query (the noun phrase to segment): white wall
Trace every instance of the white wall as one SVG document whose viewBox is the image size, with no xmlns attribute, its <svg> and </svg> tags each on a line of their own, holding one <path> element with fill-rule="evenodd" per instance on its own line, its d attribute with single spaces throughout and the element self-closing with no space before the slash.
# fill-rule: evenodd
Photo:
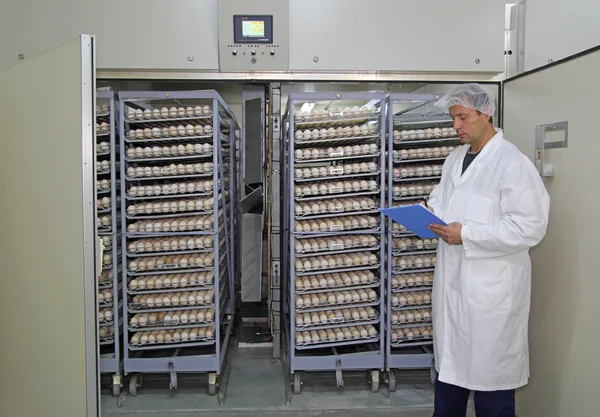
<svg viewBox="0 0 600 417">
<path fill-rule="evenodd" d="M 526 71 L 548 64 L 549 59 L 555 61 L 596 46 L 600 44 L 600 0 L 525 0 L 526 11 L 525 20 L 525 60 L 524 65 Z"/>
<path fill-rule="evenodd" d="M 344 71 L 348 72 L 369 71 L 500 73 L 504 70 L 504 0 L 487 0 L 484 8 L 479 0 L 427 0 L 290 0 L 290 69 L 297 71 Z M 81 33 L 97 35 L 97 65 L 99 69 L 139 70 L 218 71 L 217 0 L 51 0 L 3 0 L 0 15 L 0 69 L 18 63 L 18 55 L 23 52 L 26 60 Z M 319 56 L 318 64 L 312 59 Z"/>
</svg>

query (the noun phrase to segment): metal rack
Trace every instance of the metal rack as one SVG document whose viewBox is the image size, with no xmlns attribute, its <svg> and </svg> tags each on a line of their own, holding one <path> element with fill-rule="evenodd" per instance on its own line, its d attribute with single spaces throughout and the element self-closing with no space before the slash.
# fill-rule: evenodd
<svg viewBox="0 0 600 417">
<path fill-rule="evenodd" d="M 385 351 L 384 300 L 384 229 L 379 209 L 384 199 L 385 181 L 383 176 L 385 139 L 384 93 L 292 93 L 289 97 L 283 131 L 282 154 L 285 158 L 283 186 L 283 276 L 289 278 L 283 280 L 284 307 L 283 344 L 288 354 L 294 394 L 301 392 L 303 371 L 335 371 L 337 386 L 343 386 L 343 371 L 367 371 L 372 391 L 378 391 L 380 373 L 384 368 Z M 309 113 L 300 110 L 306 102 L 318 105 Z"/>
<path fill-rule="evenodd" d="M 388 221 L 386 245 L 387 281 L 387 307 L 386 326 L 388 330 L 386 348 L 386 367 L 389 390 L 395 391 L 396 369 L 430 369 L 433 383 L 435 379 L 435 370 L 433 366 L 431 306 L 431 295 L 438 239 L 420 239 L 395 222 Z M 442 165 L 450 152 L 460 143 L 452 127 L 452 121 L 448 114 L 438 114 L 430 105 L 438 98 L 434 95 L 416 94 L 390 94 L 387 99 L 388 158 L 387 165 L 387 207 L 415 204 L 426 199 L 441 178 Z"/>
<path fill-rule="evenodd" d="M 96 95 L 96 150 L 97 160 L 96 164 L 97 182 L 97 221 L 98 233 L 104 246 L 104 250 L 102 262 L 102 271 L 98 279 L 98 312 L 100 356 L 100 373 L 112 375 L 112 392 L 114 396 L 119 396 L 123 384 L 122 380 L 121 317 L 122 302 L 119 278 L 121 270 L 120 245 L 119 236 L 120 224 L 119 177 L 117 159 L 119 148 L 116 138 L 117 130 L 117 116 L 115 96 L 112 91 L 98 91 Z"/>
<path fill-rule="evenodd" d="M 177 389 L 177 373 L 208 373 L 209 395 L 215 395 L 234 322 L 236 289 L 234 283 L 237 227 L 235 206 L 238 200 L 237 179 L 237 133 L 239 127 L 233 114 L 215 90 L 160 92 L 145 91 L 120 93 L 121 166 L 124 185 L 121 192 L 123 238 L 123 295 L 127 307 L 123 309 L 124 335 L 124 373 L 130 375 L 129 394 L 135 396 L 142 383 L 143 373 L 161 373 L 170 375 L 170 389 Z"/>
</svg>

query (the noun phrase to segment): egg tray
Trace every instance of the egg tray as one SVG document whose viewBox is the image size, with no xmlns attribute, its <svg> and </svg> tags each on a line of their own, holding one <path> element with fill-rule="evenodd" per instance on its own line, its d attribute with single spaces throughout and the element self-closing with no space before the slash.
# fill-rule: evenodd
<svg viewBox="0 0 600 417">
<path fill-rule="evenodd" d="M 362 215 L 375 214 L 380 212 L 376 204 L 370 207 L 366 208 L 362 208 L 362 207 L 358 210 L 348 210 L 334 211 L 330 211 L 323 213 L 318 214 L 300 215 L 294 215 L 295 219 L 300 220 L 309 220 L 316 219 L 329 218 L 342 217 L 350 215 Z M 341 230 L 352 230 L 350 229 L 338 229 Z M 336 230 L 331 231 L 337 231 L 337 227 Z"/>
<path fill-rule="evenodd" d="M 398 286 L 392 287 L 392 294 L 399 294 L 407 292 L 420 291 L 431 291 L 432 289 L 432 282 L 428 284 L 424 283 L 420 285 L 415 285 L 417 284 L 412 285 Z"/>
<path fill-rule="evenodd" d="M 131 258 L 141 258 L 157 256 L 165 256 L 188 255 L 209 253 L 214 251 L 214 246 L 210 246 L 208 247 L 195 247 L 191 249 L 188 248 L 180 250 L 157 251 L 147 252 L 146 251 L 140 252 L 133 252 L 127 251 L 127 256 Z M 224 243 L 220 243 L 219 250 L 223 249 Z"/>
<path fill-rule="evenodd" d="M 363 189 L 348 191 L 345 192 L 343 189 L 333 187 L 328 189 L 328 193 L 324 194 L 302 194 L 295 196 L 295 200 L 299 202 L 303 202 L 318 201 L 337 198 L 350 198 L 355 197 L 372 195 L 376 195 L 380 193 L 379 187 L 372 189 Z"/>
<path fill-rule="evenodd" d="M 392 259 L 392 265 L 393 271 L 397 271 L 400 272 L 405 271 L 410 269 L 414 269 L 422 272 L 426 272 L 422 269 L 434 269 L 437 261 L 437 256 L 435 260 L 430 259 L 427 261 L 424 259 L 422 259 L 423 264 L 419 266 L 415 265 L 414 261 L 411 259 L 412 264 L 406 263 L 406 266 L 402 267 L 400 263 L 394 263 L 394 260 L 399 259 L 406 258 L 410 256 L 417 256 L 409 254 L 404 254 L 401 256 L 394 256 Z M 436 256 L 432 254 L 431 256 Z"/>
<path fill-rule="evenodd" d="M 176 211 L 184 211 L 179 207 L 180 203 L 185 203 L 185 211 L 192 211 L 187 208 L 188 203 L 193 202 L 195 210 L 197 202 L 198 207 L 205 207 L 211 210 L 214 210 L 214 197 L 211 189 L 209 194 L 205 189 L 199 192 L 195 191 L 189 194 L 185 194 L 153 195 L 159 199 L 165 199 L 165 201 L 151 202 L 143 202 L 138 203 L 134 202 L 127 205 L 127 215 L 133 216 L 137 215 L 162 214 L 176 213 Z M 219 192 L 216 199 L 221 207 L 223 200 L 223 194 Z M 229 190 L 225 191 L 225 200 L 229 202 Z M 201 193 L 201 198 L 194 198 L 190 194 L 196 194 Z M 152 204 L 151 208 L 146 208 L 146 204 Z M 174 201 L 171 199 L 179 197 L 179 200 Z M 133 200 L 137 199 L 137 196 L 130 199 Z M 155 208 L 154 204 L 161 204 Z M 172 195 L 174 197 L 167 197 Z"/>
<path fill-rule="evenodd" d="M 152 214 L 128 215 L 125 217 L 129 220 L 155 220 L 175 218 L 185 215 L 195 216 L 204 215 L 214 214 L 214 210 L 210 209 L 206 209 L 204 210 L 195 210 L 189 211 L 185 210 L 174 212 L 176 213 Z"/>
<path fill-rule="evenodd" d="M 391 310 L 395 312 L 412 310 L 419 309 L 426 307 L 431 307 L 432 305 L 431 301 L 429 302 L 423 302 L 419 304 L 416 301 L 414 304 L 398 306 L 393 306 L 392 304 Z"/>
<path fill-rule="evenodd" d="M 181 270 L 182 273 L 201 272 L 210 271 L 214 269 L 215 260 L 213 259 L 211 265 L 201 266 L 191 263 L 187 263 L 188 267 L 182 267 L 181 264 L 163 264 L 163 267 L 159 268 L 142 270 L 140 269 L 136 270 L 132 270 L 130 267 L 131 262 L 130 261 L 127 270 L 127 274 L 130 276 L 151 275 L 155 275 L 156 273 L 165 274 Z M 221 265 L 226 258 L 226 253 L 223 253 L 220 258 L 220 263 Z M 223 243 L 219 246 L 220 250 L 223 246 Z M 209 253 L 212 251 L 207 251 L 205 253 Z M 163 256 L 164 259 L 168 256 Z M 200 271 L 196 271 L 197 268 Z M 154 255 L 155 257 L 158 255 Z M 140 261 L 144 259 L 142 258 Z"/>
<path fill-rule="evenodd" d="M 421 159 L 417 158 L 394 159 L 393 162 L 395 164 L 414 163 L 415 162 L 434 162 L 445 161 L 447 157 L 434 157 L 430 158 L 425 158 Z"/>
<path fill-rule="evenodd" d="M 140 272 L 133 272 L 128 269 L 127 274 L 128 276 L 135 277 L 145 275 L 162 275 L 168 273 L 182 273 L 203 272 L 210 271 L 214 270 L 214 265 L 207 267 L 202 267 L 190 266 L 186 268 L 184 267 L 177 267 L 174 265 L 169 265 L 168 267 L 160 269 L 139 271 Z"/>
<path fill-rule="evenodd" d="M 136 144 L 167 143 L 171 145 L 175 145 L 193 143 L 209 143 L 213 141 L 214 135 L 213 133 L 206 133 L 204 134 L 193 134 L 191 135 L 187 134 L 183 135 L 165 136 L 137 137 L 133 138 L 129 136 L 124 139 L 127 144 L 134 145 Z M 228 138 L 221 133 L 218 136 L 220 136 L 219 144 L 229 146 Z"/>
<path fill-rule="evenodd" d="M 129 189 L 126 195 L 126 199 L 130 201 L 146 200 L 155 199 L 169 199 L 185 197 L 209 197 L 213 195 L 213 190 L 212 188 L 209 190 L 205 190 L 198 192 L 195 191 L 190 193 L 184 193 L 170 194 L 166 195 L 164 194 L 154 195 L 132 196 L 129 195 Z"/>
<path fill-rule="evenodd" d="M 99 345 L 102 346 L 110 345 L 114 344 L 115 340 L 114 334 L 109 336 L 99 338 Z"/>
<path fill-rule="evenodd" d="M 327 180 L 338 180 L 342 177 L 347 178 L 370 177 L 375 176 L 379 176 L 381 172 L 380 170 L 362 172 L 358 173 L 349 173 L 345 174 L 342 167 L 340 167 L 341 171 L 332 171 L 336 173 L 331 176 L 299 178 L 297 176 L 294 180 L 295 183 L 311 182 Z M 332 172 L 330 169 L 330 175 Z"/>
<path fill-rule="evenodd" d="M 345 328 L 343 327 L 374 325 L 378 325 L 380 321 L 380 318 L 378 314 L 377 314 L 366 317 L 368 318 L 343 318 L 328 319 L 326 323 L 320 322 L 316 324 L 313 323 L 309 324 L 304 323 L 300 325 L 296 323 L 295 328 L 297 331 L 312 330 L 324 330 L 339 327 Z"/>
<path fill-rule="evenodd" d="M 337 132 L 332 136 L 328 133 L 326 137 L 323 137 L 320 133 L 315 139 L 311 134 L 311 138 L 309 139 L 304 138 L 304 134 L 302 138 L 300 138 L 294 133 L 294 137 L 295 143 L 297 148 L 301 148 L 306 145 L 319 144 L 325 144 L 334 143 L 342 145 L 347 144 L 351 144 L 357 142 L 361 142 L 375 139 L 380 137 L 380 133 L 372 133 L 372 132 L 362 135 L 356 135 L 352 134 L 341 136 Z"/>
<path fill-rule="evenodd" d="M 295 293 L 300 295 L 311 294 L 316 294 L 330 292 L 352 290 L 378 288 L 380 284 L 379 278 L 367 283 L 354 284 L 338 286 L 330 286 L 313 288 L 312 286 L 307 288 L 295 286 Z"/>
<path fill-rule="evenodd" d="M 347 272 L 364 270 L 369 269 L 374 269 L 379 268 L 381 264 L 378 258 L 378 261 L 374 263 L 362 263 L 357 265 L 349 266 L 344 265 L 339 267 L 332 268 L 330 267 L 322 268 L 300 269 L 296 269 L 296 276 L 299 277 L 309 275 L 314 275 L 316 271 L 321 274 L 341 272 Z"/>
<path fill-rule="evenodd" d="M 400 324 L 391 324 L 391 328 L 395 330 L 400 329 L 410 328 L 414 328 L 415 326 L 424 325 L 432 326 L 432 320 L 430 317 L 430 319 L 418 321 L 413 321 Z"/>
<path fill-rule="evenodd" d="M 171 320 L 167 322 L 162 321 L 158 321 L 151 325 L 150 324 L 143 326 L 136 326 L 129 324 L 128 329 L 130 332 L 147 331 L 155 331 L 176 329 L 189 328 L 201 328 L 210 327 L 215 325 L 215 320 L 208 321 L 196 322 L 192 322 L 186 321 L 185 323 L 178 320 Z"/>
<path fill-rule="evenodd" d="M 171 156 L 161 157 L 153 157 L 145 158 L 147 157 L 137 158 L 125 157 L 125 161 L 132 163 L 139 162 L 159 162 L 180 160 L 201 159 L 209 158 L 214 156 L 212 151 L 210 152 L 206 152 L 195 154 L 190 155 L 190 154 Z"/>
<path fill-rule="evenodd" d="M 296 344 L 296 349 L 299 350 L 311 349 L 322 348 L 328 348 L 332 347 L 353 345 L 358 344 L 373 343 L 379 341 L 379 335 L 374 337 L 360 338 L 355 339 L 353 338 L 344 338 L 343 340 L 334 342 L 329 342 L 329 338 L 327 341 L 312 342 L 307 344 Z"/>
<path fill-rule="evenodd" d="M 362 307 L 372 307 L 379 306 L 380 302 L 379 297 L 377 300 L 369 301 L 368 302 L 364 301 L 356 302 L 352 301 L 348 302 L 322 305 L 316 306 L 306 306 L 300 307 L 296 306 L 295 309 L 296 314 L 313 312 L 317 312 L 331 310 L 343 309 L 351 307 L 357 308 Z"/>
<path fill-rule="evenodd" d="M 400 250 L 396 248 L 393 248 L 392 252 L 392 256 L 395 257 L 399 257 L 407 255 L 420 255 L 435 254 L 436 252 L 436 248 L 432 246 L 429 250 L 425 248 L 420 250 L 416 249 L 410 249 Z"/>
<path fill-rule="evenodd" d="M 134 351 L 149 350 L 169 348 L 169 347 L 178 348 L 205 346 L 214 345 L 216 340 L 213 338 L 209 339 L 205 337 L 203 338 L 196 338 L 192 341 L 179 341 L 175 342 L 167 343 L 142 344 L 134 345 L 130 343 L 128 345 L 129 350 Z"/>
<path fill-rule="evenodd" d="M 110 135 L 110 130 L 106 131 L 102 131 L 96 130 L 96 137 L 102 137 Z"/>
<path fill-rule="evenodd" d="M 295 158 L 295 164 L 312 163 L 323 162 L 338 161 L 358 159 L 372 158 L 376 158 L 380 156 L 381 152 L 377 152 L 350 156 L 342 154 L 336 153 L 332 153 L 327 156 L 323 158 L 319 157 L 315 159 L 309 158 Z"/>
<path fill-rule="evenodd" d="M 403 247 L 399 245 L 395 244 L 397 242 L 392 241 L 392 251 L 400 253 L 400 256 L 408 252 L 424 251 L 428 253 L 431 251 L 436 251 L 439 244 L 433 243 L 428 244 L 424 243 L 420 246 L 418 245 L 406 245 Z M 433 239 L 428 239 L 431 240 Z"/>
<path fill-rule="evenodd" d="M 419 195 L 415 194 L 415 195 L 395 196 L 393 196 L 393 200 L 396 201 L 401 201 L 416 200 L 414 199 L 421 200 L 426 198 L 430 195 L 428 192 L 427 194 L 423 194 Z"/>
<path fill-rule="evenodd" d="M 141 251 L 136 249 L 135 251 L 129 250 L 129 245 L 127 245 L 127 253 L 133 256 L 142 256 L 142 254 L 147 254 L 149 255 L 156 254 L 159 252 L 165 252 L 165 254 L 170 254 L 166 252 L 180 251 L 186 251 L 191 249 L 187 247 L 187 240 L 192 238 L 194 239 L 202 237 L 196 233 L 192 233 L 187 235 L 181 235 L 173 236 L 171 239 L 167 236 L 161 236 L 159 237 L 155 236 L 145 237 L 130 237 L 129 242 L 130 244 L 135 242 L 151 240 L 164 240 L 168 239 L 172 240 L 176 238 L 179 240 L 186 239 L 186 249 L 179 249 L 179 243 L 177 249 L 171 250 L 169 244 L 169 250 L 163 250 L 163 249 L 156 251 L 152 250 L 152 251 L 145 249 Z M 225 225 L 221 223 L 219 227 L 218 239 L 222 239 L 226 237 L 224 231 Z M 204 245 L 200 247 L 196 247 L 193 249 L 208 249 L 213 246 Z M 214 245 L 214 236 L 213 239 L 210 245 Z"/>
<path fill-rule="evenodd" d="M 98 324 L 99 324 L 99 327 L 105 327 L 109 326 L 114 325 L 114 320 L 107 321 L 103 320 L 100 320 Z"/>
<path fill-rule="evenodd" d="M 449 154 L 453 152 L 455 148 L 451 146 L 444 151 L 439 147 L 433 147 L 417 148 L 413 148 L 397 150 L 392 150 L 392 156 L 393 160 L 418 160 L 422 162 L 427 159 L 443 159 L 447 158 Z"/>
<path fill-rule="evenodd" d="M 460 138 L 455 136 L 451 137 L 443 137 L 439 137 L 429 138 L 405 139 L 394 139 L 394 145 L 414 145 L 423 144 L 438 143 L 459 142 Z"/>
<path fill-rule="evenodd" d="M 300 116 L 300 119 L 295 115 L 294 124 L 297 127 L 303 126 L 326 127 L 344 127 L 359 124 L 364 124 L 368 121 L 379 117 L 379 113 L 360 113 L 360 115 L 345 114 L 341 111 L 336 113 L 329 113 L 326 119 L 321 119 L 322 116 L 314 115 L 316 116 L 308 115 Z"/>
<path fill-rule="evenodd" d="M 97 189 L 96 192 L 97 195 L 102 195 L 111 193 L 112 190 L 109 188 L 105 189 Z"/>
<path fill-rule="evenodd" d="M 206 309 L 215 307 L 214 298 L 213 296 L 213 301 L 209 303 L 204 303 L 204 302 L 200 304 L 196 303 L 192 305 L 180 305 L 172 306 L 174 305 L 164 306 L 165 305 L 158 306 L 154 305 L 151 307 L 138 303 L 128 302 L 128 311 L 133 314 L 138 313 L 145 313 L 168 312 L 183 310 Z"/>
<path fill-rule="evenodd" d="M 437 181 L 441 180 L 441 176 L 428 176 L 418 177 L 412 176 L 414 177 L 395 177 L 393 178 L 393 182 L 398 183 L 402 183 L 416 181 Z"/>
<path fill-rule="evenodd" d="M 105 290 L 109 289 L 113 287 L 114 280 L 112 279 L 102 282 L 99 282 L 98 285 L 98 289 L 101 290 Z"/>
<path fill-rule="evenodd" d="M 178 179 L 201 178 L 212 178 L 214 174 L 213 175 L 213 171 L 204 171 L 200 172 L 197 172 L 189 174 L 169 175 L 156 176 L 142 177 L 136 177 L 126 176 L 126 180 L 129 182 L 146 181 L 169 180 Z"/>
<path fill-rule="evenodd" d="M 96 173 L 98 176 L 103 175 L 109 174 L 111 173 L 111 169 L 110 168 L 108 169 L 103 170 L 101 169 L 102 170 L 97 170 Z"/>
<path fill-rule="evenodd" d="M 329 245 L 327 249 L 322 249 L 320 248 L 316 250 L 306 251 L 305 250 L 299 251 L 295 250 L 295 256 L 298 258 L 302 258 L 312 256 L 320 256 L 351 253 L 366 251 L 375 251 L 380 249 L 380 245 L 378 244 L 375 246 L 346 246 L 343 244 L 338 245 Z"/>
<path fill-rule="evenodd" d="M 204 113 L 200 114 L 196 113 L 192 115 L 187 114 L 183 115 L 179 114 L 174 117 L 164 117 L 162 116 L 158 118 L 151 117 L 137 118 L 130 118 L 128 113 L 123 119 L 129 125 L 136 125 L 136 128 L 168 127 L 172 126 L 172 122 L 188 121 L 195 120 L 205 125 L 212 124 L 213 113 L 211 108 L 210 113 Z M 141 125 L 148 125 L 146 126 L 139 126 Z M 163 126 L 158 126 L 162 124 Z"/>
<path fill-rule="evenodd" d="M 138 224 L 146 221 L 141 219 L 141 221 L 134 223 L 129 224 L 127 234 L 128 232 L 129 237 L 146 237 L 159 235 L 164 236 L 178 236 L 190 234 L 214 234 L 213 225 L 212 219 L 210 227 L 204 227 L 204 224 L 199 227 L 195 225 L 190 229 L 187 228 L 183 230 L 179 229 L 175 231 L 165 230 L 156 231 L 152 230 L 151 231 L 147 231 L 144 224 Z M 144 230 L 133 231 L 129 228 L 133 225 L 144 228 Z M 185 216 L 181 216 L 173 219 L 179 219 L 179 221 L 188 220 L 192 220 Z M 223 218 L 219 218 L 219 222 L 221 222 Z M 200 215 L 198 219 L 202 217 Z"/>
<path fill-rule="evenodd" d="M 210 279 L 208 282 L 204 281 L 188 281 L 188 284 L 185 286 L 178 285 L 173 287 L 173 285 L 156 287 L 152 288 L 145 287 L 144 289 L 132 289 L 129 285 L 127 293 L 131 295 L 141 295 L 148 294 L 167 293 L 174 292 L 191 291 L 195 291 L 214 290 L 214 279 Z"/>
<path fill-rule="evenodd" d="M 364 231 L 370 234 L 371 233 L 375 234 L 380 232 L 379 224 L 374 228 L 364 227 L 360 225 L 355 227 L 351 226 L 338 225 L 330 227 L 329 230 L 314 230 L 309 231 L 305 230 L 301 231 L 295 231 L 293 232 L 296 238 L 303 238 L 318 237 L 329 236 L 328 232 L 340 234 L 349 231 Z"/>
<path fill-rule="evenodd" d="M 390 344 L 391 347 L 407 347 L 425 345 L 431 345 L 433 342 L 433 336 L 425 336 L 419 335 L 421 336 L 414 336 L 411 338 L 403 337 L 395 341 L 391 341 Z"/>
</svg>

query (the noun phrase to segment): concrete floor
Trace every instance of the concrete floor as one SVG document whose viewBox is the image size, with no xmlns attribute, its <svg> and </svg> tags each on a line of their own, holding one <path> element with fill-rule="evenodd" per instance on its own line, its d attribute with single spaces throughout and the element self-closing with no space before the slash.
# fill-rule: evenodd
<svg viewBox="0 0 600 417">
<path fill-rule="evenodd" d="M 164 376 L 151 377 L 146 376 L 137 396 L 131 397 L 123 393 L 119 400 L 104 392 L 102 398 L 102 416 L 129 417 L 152 417 L 173 416 L 177 417 L 206 416 L 298 416 L 306 417 L 343 416 L 347 417 L 362 416 L 431 417 L 433 410 L 433 388 L 429 381 L 429 372 L 397 372 L 397 390 L 391 394 L 382 382 L 378 393 L 371 393 L 366 381 L 366 372 L 352 374 L 344 373 L 344 388 L 340 389 L 336 387 L 334 374 L 305 374 L 302 394 L 293 396 L 286 395 L 283 366 L 271 362 L 271 348 L 238 348 L 235 353 L 223 406 L 219 404 L 218 397 L 207 396 L 207 377 L 203 375 L 179 375 L 179 390 L 169 392 L 168 379 Z"/>
</svg>

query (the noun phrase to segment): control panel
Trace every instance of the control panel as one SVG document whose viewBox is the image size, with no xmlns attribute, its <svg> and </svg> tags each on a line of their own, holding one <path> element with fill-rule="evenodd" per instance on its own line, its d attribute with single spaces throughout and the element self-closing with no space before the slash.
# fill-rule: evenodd
<svg viewBox="0 0 600 417">
<path fill-rule="evenodd" d="M 242 2 L 238 0 L 218 0 L 219 54 L 220 68 L 221 72 L 250 71 L 287 71 L 289 67 L 289 0 L 249 0 Z"/>
</svg>

